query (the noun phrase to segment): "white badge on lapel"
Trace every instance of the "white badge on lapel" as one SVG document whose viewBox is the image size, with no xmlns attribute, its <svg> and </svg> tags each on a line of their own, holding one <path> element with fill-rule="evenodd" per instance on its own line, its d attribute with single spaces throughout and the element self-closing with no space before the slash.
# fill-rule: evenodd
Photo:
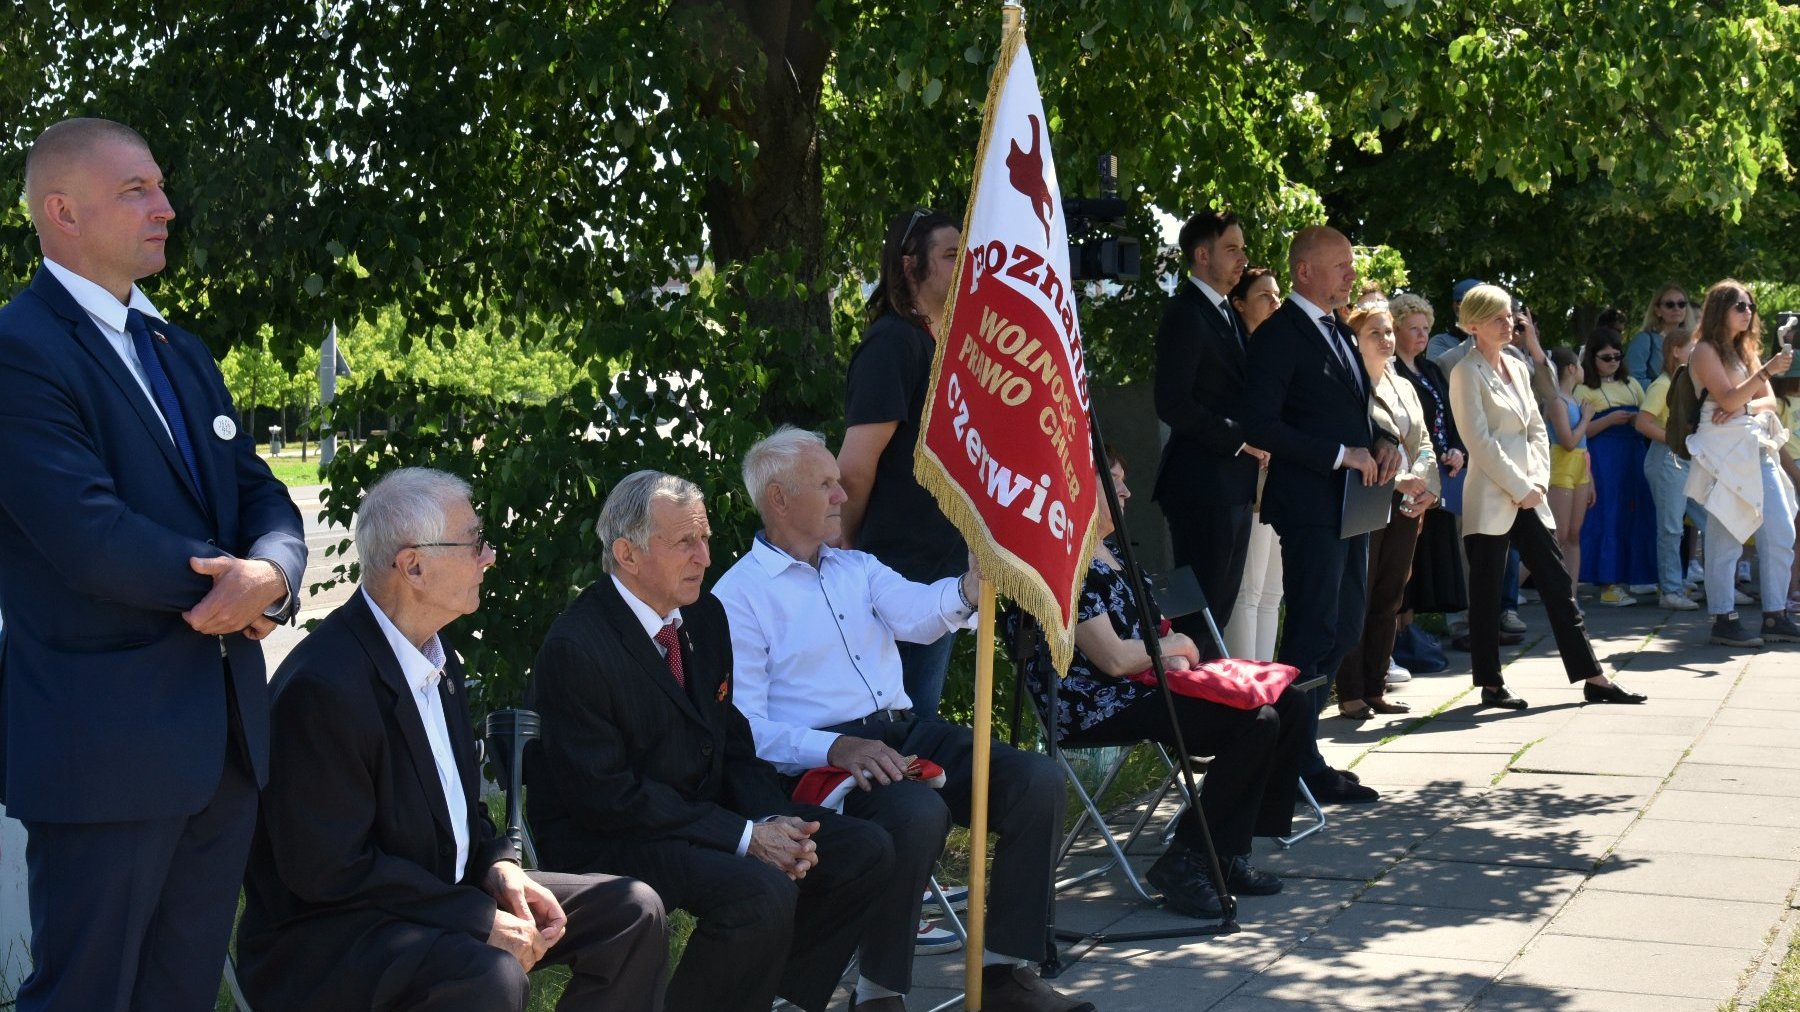
<svg viewBox="0 0 1800 1012">
<path fill-rule="evenodd" d="M 233 420 L 227 416 L 222 414 L 213 418 L 212 428 L 219 439 L 229 441 L 237 435 L 237 428 Z"/>
</svg>

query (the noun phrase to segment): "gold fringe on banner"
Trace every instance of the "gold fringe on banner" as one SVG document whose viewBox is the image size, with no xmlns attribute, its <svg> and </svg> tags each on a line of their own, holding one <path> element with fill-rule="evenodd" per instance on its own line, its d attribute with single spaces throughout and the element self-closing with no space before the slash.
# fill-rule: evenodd
<svg viewBox="0 0 1800 1012">
<path fill-rule="evenodd" d="M 1015 601 L 1042 624 L 1056 671 L 1065 676 L 1073 654 L 1075 606 L 1098 538 L 1097 509 L 1090 517 L 1080 541 L 1079 558 L 1071 585 L 1061 589 L 1062 599 L 1038 571 L 1016 555 L 995 543 L 974 501 L 949 476 L 942 463 L 930 451 L 922 434 L 928 432 L 951 335 L 947 332 L 935 342 L 929 392 L 920 424 L 921 437 L 915 445 L 915 477 L 937 500 L 941 510 L 966 539 L 985 578 L 993 583 L 997 592 Z M 1019 25 L 1005 32 L 986 98 L 974 180 L 962 228 L 959 252 L 944 316 L 946 329 L 953 320 L 957 296 L 968 258 L 967 233 L 980 194 L 981 175 L 993 133 L 996 104 L 1024 39 L 1024 27 Z M 1064 602 L 1069 602 L 1069 621 L 1062 619 Z M 1091 435 L 1083 432 L 1080 437 L 1091 442 Z"/>
</svg>

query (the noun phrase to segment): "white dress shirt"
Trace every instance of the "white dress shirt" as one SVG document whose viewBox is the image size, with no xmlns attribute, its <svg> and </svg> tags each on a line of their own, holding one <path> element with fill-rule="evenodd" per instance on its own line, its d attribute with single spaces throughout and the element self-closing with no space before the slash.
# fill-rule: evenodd
<svg viewBox="0 0 1800 1012">
<path fill-rule="evenodd" d="M 131 289 L 128 304 L 123 304 L 102 286 L 45 257 L 43 262 L 46 268 L 90 317 L 124 363 L 168 432 L 168 422 L 163 418 L 159 404 L 151 390 L 131 337 L 126 329 L 128 309 L 137 309 L 146 316 L 163 322 L 167 321 L 134 283 Z"/>
<path fill-rule="evenodd" d="M 1290 292 L 1289 298 L 1309 316 L 1318 331 L 1342 363 L 1346 351 L 1343 340 L 1334 329 L 1329 333 L 1320 317 L 1331 316 L 1335 321 L 1335 314 L 1329 313 L 1295 292 Z M 1352 376 L 1360 382 L 1363 378 L 1357 352 L 1353 348 L 1348 350 L 1348 357 Z M 1342 467 L 1348 448 L 1346 444 L 1341 444 L 1333 466 L 1334 470 Z"/>
<path fill-rule="evenodd" d="M 679 630 L 683 622 L 679 607 L 667 615 L 660 615 L 640 599 L 615 576 L 610 576 L 611 580 L 624 601 L 645 630 L 658 654 L 666 659 L 666 648 L 654 639 L 664 626 L 672 625 Z M 751 837 L 754 823 L 747 819 L 735 852 L 737 856 L 745 856 Z"/>
<path fill-rule="evenodd" d="M 969 627 L 973 612 L 963 603 L 956 576 L 927 584 L 911 583 L 867 553 L 821 546 L 818 569 L 772 545 L 759 533 L 750 551 L 727 571 L 714 588 L 730 619 L 735 669 L 733 699 L 750 724 L 759 755 L 784 773 L 794 774 L 827 764 L 827 753 L 838 735 L 818 729 L 865 717 L 879 710 L 910 709 L 896 642 L 930 643 L 955 630 Z"/>
<path fill-rule="evenodd" d="M 460 882 L 464 874 L 470 845 L 469 812 L 451 745 L 450 734 L 439 688 L 444 672 L 445 656 L 439 639 L 435 635 L 419 650 L 393 624 L 364 587 L 361 592 L 397 659 L 417 707 L 429 741 L 456 846 L 454 881 Z"/>
</svg>

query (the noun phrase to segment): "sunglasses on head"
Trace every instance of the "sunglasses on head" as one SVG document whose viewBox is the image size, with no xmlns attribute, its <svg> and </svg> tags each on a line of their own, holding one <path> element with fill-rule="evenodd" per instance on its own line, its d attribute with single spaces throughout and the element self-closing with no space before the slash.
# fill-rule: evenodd
<svg viewBox="0 0 1800 1012">
<path fill-rule="evenodd" d="M 1686 309 L 1689 303 L 1684 299 L 1669 299 L 1661 302 L 1662 308 L 1669 309 Z"/>
<path fill-rule="evenodd" d="M 1604 353 L 1595 355 L 1596 362 L 1617 362 L 1621 360 L 1623 356 L 1619 353 Z"/>
<path fill-rule="evenodd" d="M 900 245 L 903 250 L 906 243 L 918 221 L 923 217 L 934 213 L 928 208 L 921 207 L 916 209 L 912 214 L 900 240 Z"/>
</svg>

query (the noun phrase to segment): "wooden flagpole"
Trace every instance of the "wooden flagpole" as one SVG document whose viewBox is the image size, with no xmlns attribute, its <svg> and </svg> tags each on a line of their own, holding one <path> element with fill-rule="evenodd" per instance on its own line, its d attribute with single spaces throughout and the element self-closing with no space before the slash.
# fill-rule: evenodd
<svg viewBox="0 0 1800 1012">
<path fill-rule="evenodd" d="M 984 578 L 980 581 L 975 670 L 970 834 L 969 899 L 967 911 L 967 939 L 965 947 L 965 1009 L 975 1012 L 982 1007 L 982 978 L 985 931 L 986 870 L 989 784 L 992 732 L 992 703 L 995 594 L 993 583 Z"/>
</svg>

